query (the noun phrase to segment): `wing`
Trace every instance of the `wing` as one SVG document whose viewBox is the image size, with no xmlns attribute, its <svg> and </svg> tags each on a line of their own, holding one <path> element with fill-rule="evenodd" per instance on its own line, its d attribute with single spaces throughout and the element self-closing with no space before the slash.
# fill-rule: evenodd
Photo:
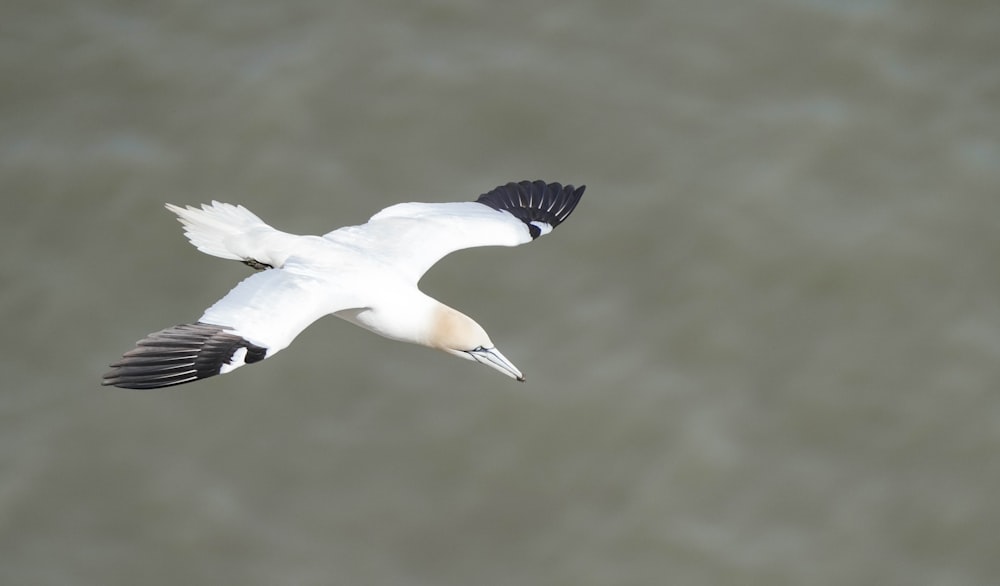
<svg viewBox="0 0 1000 586">
<path fill-rule="evenodd" d="M 565 220 L 576 207 L 586 187 L 540 182 L 523 181 L 518 183 L 508 183 L 480 196 L 476 202 L 438 203 L 403 203 L 386 208 L 375 215 L 364 225 L 347 227 L 325 234 L 325 238 L 353 246 L 362 245 L 368 254 L 376 256 L 415 283 L 439 260 L 449 253 L 462 249 L 483 246 L 515 246 L 526 243 L 549 232 Z"/>
<path fill-rule="evenodd" d="M 339 290 L 328 281 L 311 275 L 292 261 L 283 268 L 256 273 L 240 283 L 224 297 L 205 311 L 197 323 L 180 325 L 150 334 L 124 355 L 103 378 L 103 384 L 126 388 L 147 389 L 171 386 L 226 373 L 238 367 L 260 361 L 287 347 L 298 334 L 314 321 L 330 313 L 352 307 L 352 296 Z"/>
</svg>

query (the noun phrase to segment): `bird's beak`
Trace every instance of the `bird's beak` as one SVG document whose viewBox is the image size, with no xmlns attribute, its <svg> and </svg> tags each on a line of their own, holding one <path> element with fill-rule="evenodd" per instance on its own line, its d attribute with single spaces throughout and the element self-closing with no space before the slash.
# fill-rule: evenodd
<svg viewBox="0 0 1000 586">
<path fill-rule="evenodd" d="M 488 348 L 482 346 L 465 352 L 470 357 L 480 363 L 495 369 L 521 382 L 525 381 L 523 374 L 505 357 L 494 347 Z"/>
</svg>

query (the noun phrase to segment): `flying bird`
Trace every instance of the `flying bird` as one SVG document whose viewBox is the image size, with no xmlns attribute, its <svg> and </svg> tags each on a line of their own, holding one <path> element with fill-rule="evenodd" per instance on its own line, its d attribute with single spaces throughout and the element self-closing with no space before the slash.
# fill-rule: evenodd
<svg viewBox="0 0 1000 586">
<path fill-rule="evenodd" d="M 179 219 L 190 242 L 203 253 L 244 263 L 259 271 L 241 282 L 194 321 L 149 334 L 111 366 L 101 384 L 140 390 L 167 387 L 200 380 L 267 359 L 289 345 L 307 326 L 325 315 L 333 315 L 387 338 L 422 345 L 485 365 L 521 382 L 526 378 L 495 346 L 487 333 L 475 320 L 421 292 L 417 284 L 426 271 L 445 255 L 460 249 L 483 246 L 519 246 L 550 232 L 572 214 L 586 187 L 536 181 L 521 181 L 496 187 L 473 202 L 433 203 L 400 203 L 379 211 L 363 225 L 342 227 L 324 235 L 296 235 L 276 230 L 244 207 L 214 201 L 199 208 L 166 205 Z"/>
</svg>

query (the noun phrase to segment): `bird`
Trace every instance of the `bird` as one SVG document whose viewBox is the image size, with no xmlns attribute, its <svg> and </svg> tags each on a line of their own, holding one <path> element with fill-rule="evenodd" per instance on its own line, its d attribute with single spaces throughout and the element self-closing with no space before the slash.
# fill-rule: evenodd
<svg viewBox="0 0 1000 586">
<path fill-rule="evenodd" d="M 165 205 L 179 220 L 190 243 L 205 254 L 246 264 L 256 270 L 195 320 L 148 334 L 118 360 L 102 378 L 101 384 L 130 389 L 154 389 L 194 382 L 268 359 L 289 345 L 306 327 L 324 316 L 333 315 L 389 339 L 421 345 L 490 367 L 522 383 L 524 374 L 498 350 L 485 330 L 472 318 L 422 292 L 417 285 L 424 273 L 443 257 L 457 250 L 485 246 L 519 246 L 549 233 L 573 213 L 586 187 L 538 180 L 505 183 L 471 201 L 438 203 L 399 203 L 379 211 L 364 224 L 342 227 L 320 236 L 291 234 L 275 229 L 245 207 L 213 201 L 200 207 Z"/>
</svg>

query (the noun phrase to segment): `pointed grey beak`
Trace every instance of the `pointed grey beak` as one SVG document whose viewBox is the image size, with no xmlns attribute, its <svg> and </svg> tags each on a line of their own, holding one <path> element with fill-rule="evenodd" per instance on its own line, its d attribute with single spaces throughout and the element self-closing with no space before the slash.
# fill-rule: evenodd
<svg viewBox="0 0 1000 586">
<path fill-rule="evenodd" d="M 521 382 L 525 381 L 523 374 L 505 357 L 494 347 L 488 348 L 482 346 L 465 352 L 470 357 L 480 363 L 495 369 Z"/>
</svg>

